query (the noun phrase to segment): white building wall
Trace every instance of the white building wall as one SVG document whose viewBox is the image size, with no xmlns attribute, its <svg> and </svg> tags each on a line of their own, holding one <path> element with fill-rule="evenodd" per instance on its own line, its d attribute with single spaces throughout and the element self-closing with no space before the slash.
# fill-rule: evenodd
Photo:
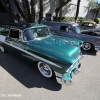
<svg viewBox="0 0 100 100">
<path fill-rule="evenodd" d="M 69 4 L 63 7 L 62 12 L 62 16 L 64 16 L 75 17 L 77 6 L 77 0 L 72 0 Z M 88 9 L 88 5 L 89 1 L 85 0 L 81 0 L 80 5 L 79 13 L 79 17 L 85 17 L 87 15 Z"/>
<path fill-rule="evenodd" d="M 56 7 L 60 6 L 59 5 L 59 1 L 61 0 L 56 0 L 58 1 L 54 3 L 54 0 L 44 0 L 43 14 L 43 17 L 47 17 L 48 18 L 50 16 L 55 16 L 55 11 Z M 36 22 L 38 22 L 39 18 L 39 0 L 36 0 Z"/>
<path fill-rule="evenodd" d="M 86 16 L 88 12 L 88 7 L 89 1 L 87 0 L 81 0 L 80 5 L 79 13 L 79 17 L 86 17 Z"/>
<path fill-rule="evenodd" d="M 59 0 L 56 0 L 58 1 L 54 3 L 54 0 L 44 0 L 44 8 L 43 6 L 44 13 L 43 17 L 46 17 L 46 14 L 51 14 L 53 17 L 55 14 L 55 10 L 57 6 L 58 8 L 59 4 Z M 37 0 L 36 7 L 36 13 L 39 13 L 39 1 Z"/>
</svg>

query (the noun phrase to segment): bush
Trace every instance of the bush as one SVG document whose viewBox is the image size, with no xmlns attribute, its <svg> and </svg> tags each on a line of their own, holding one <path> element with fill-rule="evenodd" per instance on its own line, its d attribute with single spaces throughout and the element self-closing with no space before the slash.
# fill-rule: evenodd
<svg viewBox="0 0 100 100">
<path fill-rule="evenodd" d="M 53 17 L 53 21 L 60 22 L 74 22 L 75 17 Z M 78 17 L 78 21 L 83 21 L 87 19 L 84 17 Z"/>
<path fill-rule="evenodd" d="M 98 25 L 100 22 L 100 18 L 96 18 L 95 20 L 94 18 L 94 23 L 95 21 Z"/>
<path fill-rule="evenodd" d="M 74 21 L 74 17 L 53 17 L 53 21 L 60 22 L 73 22 Z"/>
<path fill-rule="evenodd" d="M 53 21 L 60 22 L 74 22 L 75 17 L 53 17 Z M 80 22 L 81 21 L 95 21 L 96 23 L 100 23 L 100 18 L 94 19 L 87 19 L 84 17 L 78 17 L 78 21 Z"/>
</svg>

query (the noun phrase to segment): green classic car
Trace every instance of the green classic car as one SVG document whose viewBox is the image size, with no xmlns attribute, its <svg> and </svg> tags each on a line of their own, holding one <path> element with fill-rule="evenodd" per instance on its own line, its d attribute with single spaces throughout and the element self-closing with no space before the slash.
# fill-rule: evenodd
<svg viewBox="0 0 100 100">
<path fill-rule="evenodd" d="M 79 69 L 81 64 L 80 61 L 81 57 L 82 59 L 82 54 L 80 48 L 80 47 L 83 42 L 83 41 L 76 39 L 60 36 L 54 35 L 51 34 L 47 26 L 45 25 L 33 24 L 23 25 L 19 25 L 15 24 L 17 25 L 0 25 L 0 47 L 2 52 L 6 52 L 7 51 L 12 53 L 20 57 L 21 58 L 23 58 L 31 63 L 37 62 L 37 65 L 38 69 L 43 76 L 47 78 L 52 78 L 50 77 L 56 76 L 57 82 L 61 84 L 73 83 L 72 82 L 72 77 L 73 73 L 76 73 L 80 71 Z"/>
</svg>

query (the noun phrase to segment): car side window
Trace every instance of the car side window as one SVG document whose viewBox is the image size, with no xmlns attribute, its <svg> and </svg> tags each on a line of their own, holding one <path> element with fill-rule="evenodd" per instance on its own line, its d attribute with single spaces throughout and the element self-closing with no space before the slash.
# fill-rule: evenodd
<svg viewBox="0 0 100 100">
<path fill-rule="evenodd" d="M 70 26 L 61 26 L 60 29 L 60 31 L 69 32 L 73 31 L 72 30 Z"/>
<path fill-rule="evenodd" d="M 50 25 L 47 27 L 51 30 L 57 30 L 57 26 L 55 25 Z"/>
<path fill-rule="evenodd" d="M 0 27 L 0 34 L 6 36 L 7 36 L 9 32 L 9 28 L 6 28 Z"/>
<path fill-rule="evenodd" d="M 11 29 L 10 32 L 9 36 L 10 38 L 19 39 L 19 30 L 15 29 Z"/>
<path fill-rule="evenodd" d="M 84 27 L 88 26 L 88 23 L 84 23 L 80 26 L 84 26 Z"/>
<path fill-rule="evenodd" d="M 24 40 L 25 41 L 29 41 L 34 40 L 34 35 L 32 31 L 30 30 L 25 30 L 24 33 L 24 38 L 23 36 Z"/>
<path fill-rule="evenodd" d="M 90 27 L 94 27 L 94 24 L 93 23 L 89 23 L 88 26 Z"/>
</svg>

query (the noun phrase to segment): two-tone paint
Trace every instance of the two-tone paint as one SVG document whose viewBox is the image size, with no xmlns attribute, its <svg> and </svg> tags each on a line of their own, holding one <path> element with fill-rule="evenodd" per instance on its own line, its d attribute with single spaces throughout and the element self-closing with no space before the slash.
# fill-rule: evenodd
<svg viewBox="0 0 100 100">
<path fill-rule="evenodd" d="M 39 62 L 40 61 L 47 64 L 48 65 L 52 68 L 55 73 L 58 83 L 62 84 L 62 83 L 66 84 L 68 82 L 66 81 L 71 82 L 72 78 L 72 74 L 78 71 L 79 73 L 80 61 L 80 60 L 82 56 L 80 48 L 80 45 L 84 42 L 80 40 L 75 40 L 70 38 L 64 37 L 53 35 L 51 35 L 51 34 L 45 37 L 42 37 L 36 40 L 28 41 L 24 41 L 23 38 L 24 31 L 33 28 L 44 27 L 48 27 L 44 25 L 32 25 L 29 27 L 11 27 L 10 25 L 9 30 L 14 29 L 14 28 L 19 30 L 20 34 L 20 39 L 18 40 L 14 39 L 10 37 L 9 36 L 10 32 L 7 36 L 4 36 L 0 35 L 0 44 L 5 50 L 10 52 L 13 53 L 21 58 L 25 59 L 26 60 L 31 63 L 35 62 Z"/>
</svg>

